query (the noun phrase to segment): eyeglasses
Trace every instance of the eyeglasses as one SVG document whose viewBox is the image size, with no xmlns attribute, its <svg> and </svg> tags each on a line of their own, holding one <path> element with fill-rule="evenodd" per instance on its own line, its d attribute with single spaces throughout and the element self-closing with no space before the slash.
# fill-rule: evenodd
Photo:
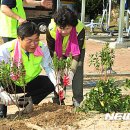
<svg viewBox="0 0 130 130">
<path fill-rule="evenodd" d="M 32 44 L 32 43 L 36 45 L 39 43 L 39 39 L 34 40 L 30 39 L 26 39 L 25 42 L 28 44 Z"/>
</svg>

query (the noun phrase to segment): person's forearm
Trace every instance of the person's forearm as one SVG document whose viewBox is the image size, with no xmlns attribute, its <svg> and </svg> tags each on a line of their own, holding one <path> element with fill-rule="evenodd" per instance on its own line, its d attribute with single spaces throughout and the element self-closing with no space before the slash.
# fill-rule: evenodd
<svg viewBox="0 0 130 130">
<path fill-rule="evenodd" d="M 81 51 L 84 45 L 85 35 L 85 29 L 82 29 L 80 33 L 78 35 L 78 42 L 80 50 Z"/>
<path fill-rule="evenodd" d="M 78 66 L 78 61 L 74 59 L 73 59 L 70 67 L 71 71 L 75 74 L 76 71 Z"/>
<path fill-rule="evenodd" d="M 50 34 L 49 30 L 47 28 L 46 35 L 46 39 L 47 43 L 50 53 L 51 57 L 53 57 L 55 48 L 55 38 L 54 40 Z"/>
<path fill-rule="evenodd" d="M 20 18 L 20 16 L 14 13 L 9 7 L 5 5 L 1 5 L 1 12 L 8 16 L 9 17 L 13 18 L 17 20 L 21 19 Z"/>
<path fill-rule="evenodd" d="M 40 6 L 50 9 L 52 9 L 52 0 L 38 0 L 40 1 L 32 0 L 24 0 L 23 3 L 24 1 L 24 5 L 36 6 Z"/>
<path fill-rule="evenodd" d="M 29 0 L 24 0 L 24 5 L 37 6 L 41 6 L 41 1 Z"/>
<path fill-rule="evenodd" d="M 56 78 L 55 73 L 53 69 L 49 67 L 46 67 L 44 68 L 47 75 L 53 84 L 55 87 L 56 85 Z"/>
<path fill-rule="evenodd" d="M 5 61 L 5 63 L 8 63 L 9 62 L 11 57 L 10 56 L 10 51 L 9 53 L 8 48 L 2 47 L 2 44 L 0 47 L 0 62 Z"/>
</svg>

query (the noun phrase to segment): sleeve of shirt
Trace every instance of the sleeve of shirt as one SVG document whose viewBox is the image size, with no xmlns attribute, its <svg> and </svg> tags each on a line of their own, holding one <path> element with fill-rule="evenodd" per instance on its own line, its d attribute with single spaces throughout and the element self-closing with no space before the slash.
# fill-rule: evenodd
<svg viewBox="0 0 130 130">
<path fill-rule="evenodd" d="M 84 44 L 85 36 L 85 29 L 83 28 L 79 34 L 78 36 L 78 40 L 80 51 L 81 51 Z"/>
<path fill-rule="evenodd" d="M 43 55 L 43 59 L 41 64 L 45 71 L 47 75 L 51 81 L 54 85 L 55 87 L 56 85 L 56 80 L 55 71 L 54 73 L 52 58 L 51 58 L 49 50 L 46 44 L 43 44 L 42 49 Z"/>
<path fill-rule="evenodd" d="M 80 51 L 80 55 L 78 56 L 74 56 L 73 59 L 76 59 L 74 60 L 79 61 L 81 54 L 81 53 L 83 49 L 82 49 L 84 44 L 85 36 L 85 29 L 83 28 L 79 34 L 77 38 L 78 38 L 78 42 Z"/>
<path fill-rule="evenodd" d="M 12 8 L 16 7 L 16 0 L 2 0 L 2 5 L 6 5 L 10 8 Z"/>
<path fill-rule="evenodd" d="M 10 54 L 6 46 L 8 45 L 6 44 L 4 44 L 0 46 L 0 62 L 5 61 L 7 64 L 9 62 L 10 58 Z"/>
<path fill-rule="evenodd" d="M 54 40 L 50 34 L 49 30 L 47 28 L 46 35 L 46 39 L 47 43 L 50 53 L 50 54 L 52 58 L 54 53 L 55 47 L 55 38 Z"/>
</svg>

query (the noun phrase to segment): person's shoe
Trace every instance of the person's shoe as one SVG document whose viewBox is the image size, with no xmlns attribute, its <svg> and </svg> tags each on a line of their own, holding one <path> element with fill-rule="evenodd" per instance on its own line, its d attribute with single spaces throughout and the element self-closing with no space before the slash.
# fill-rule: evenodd
<svg viewBox="0 0 130 130">
<path fill-rule="evenodd" d="M 116 74 L 116 70 L 115 72 L 110 66 L 108 69 L 107 67 L 107 74 Z M 105 72 L 103 69 L 103 74 Z"/>
<path fill-rule="evenodd" d="M 107 71 L 108 74 L 116 74 L 116 73 L 112 68 L 108 68 Z"/>
<path fill-rule="evenodd" d="M 7 106 L 6 106 L 2 104 L 0 104 L 0 118 L 6 118 L 7 116 Z"/>
<path fill-rule="evenodd" d="M 76 100 L 74 98 L 72 99 L 73 103 L 73 106 L 77 108 L 78 107 L 80 107 L 80 103 Z"/>
<path fill-rule="evenodd" d="M 23 107 L 22 108 L 24 107 L 24 111 L 23 109 L 22 113 L 27 114 L 32 112 L 33 111 L 33 107 L 32 98 L 30 97 L 26 97 L 24 102 L 24 99 L 20 99 L 19 102 L 19 107 Z"/>
<path fill-rule="evenodd" d="M 60 105 L 60 102 L 58 97 L 53 97 L 52 99 L 53 103 L 55 103 L 59 105 Z M 61 105 L 65 105 L 64 100 L 63 98 L 61 101 Z"/>
<path fill-rule="evenodd" d="M 18 100 L 18 106 L 21 108 L 25 107 L 29 104 L 29 100 L 28 102 L 29 98 L 30 97 L 27 97 L 23 98 L 25 97 L 20 97 Z"/>
<path fill-rule="evenodd" d="M 29 103 L 25 108 L 23 111 L 23 113 L 27 113 L 26 114 L 33 112 L 34 108 L 33 109 L 33 104 L 34 103 L 30 102 Z"/>
</svg>

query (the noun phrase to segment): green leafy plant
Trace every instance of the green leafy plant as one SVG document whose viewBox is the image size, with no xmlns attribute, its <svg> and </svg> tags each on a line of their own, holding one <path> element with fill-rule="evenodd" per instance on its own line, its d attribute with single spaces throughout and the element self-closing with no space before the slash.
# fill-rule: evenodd
<svg viewBox="0 0 130 130">
<path fill-rule="evenodd" d="M 91 54 L 90 57 L 90 62 L 89 60 L 90 65 L 89 66 L 93 65 L 96 69 L 97 71 L 98 69 L 98 72 L 102 74 L 103 75 L 104 75 L 106 81 L 108 75 L 107 71 L 110 67 L 111 69 L 114 63 L 115 53 L 114 55 L 114 50 L 109 48 L 109 44 L 107 42 L 105 45 L 99 53 L 97 51 L 96 54 Z"/>
<path fill-rule="evenodd" d="M 67 76 L 69 72 L 72 60 L 72 56 L 71 55 L 68 57 L 64 59 L 65 58 L 59 58 L 61 59 L 58 58 L 55 52 L 54 51 L 53 63 L 54 67 L 53 67 L 55 71 L 56 78 L 58 90 L 58 94 L 60 90 L 60 86 L 61 88 L 62 86 L 63 90 L 66 90 L 66 86 L 64 86 L 63 81 L 64 76 L 66 75 Z M 59 98 L 60 103 L 61 105 L 60 95 Z"/>
<path fill-rule="evenodd" d="M 129 106 L 130 100 L 130 96 L 123 97 L 121 93 L 121 88 L 119 87 L 118 86 L 113 79 L 108 79 L 107 81 L 101 80 L 99 80 L 96 86 L 96 87 L 93 88 L 90 92 L 91 93 L 86 94 L 86 99 L 84 101 L 82 106 L 80 110 L 85 112 L 89 111 L 94 110 L 102 112 L 114 112 L 112 111 L 117 112 L 129 112 L 130 104 Z"/>
<path fill-rule="evenodd" d="M 90 55 L 90 65 L 94 65 L 94 67 L 102 73 L 103 71 L 104 70 L 105 70 L 105 74 L 102 74 L 102 77 L 105 77 L 105 79 L 103 78 L 98 81 L 95 87 L 92 88 L 88 94 L 87 92 L 85 99 L 82 103 L 80 107 L 80 108 L 77 109 L 77 111 L 81 111 L 85 112 L 92 111 L 97 111 L 105 113 L 108 112 L 130 112 L 130 96 L 128 95 L 122 95 L 122 93 L 121 86 L 118 85 L 114 79 L 107 77 L 107 68 L 112 67 L 112 66 L 114 62 L 115 55 L 114 54 L 114 50 L 109 49 L 108 44 L 105 44 L 105 47 L 98 53 Z M 126 88 L 130 88 L 130 80 L 127 79 L 125 83 Z"/>
<path fill-rule="evenodd" d="M 24 103 L 23 104 L 23 108 L 21 111 L 19 107 L 19 103 L 18 101 L 19 99 L 16 93 L 16 86 L 14 87 L 15 84 L 13 83 L 17 82 L 21 83 L 24 85 L 20 87 L 23 89 L 24 97 L 24 101 L 25 103 L 25 88 L 26 84 L 24 79 L 25 75 L 25 71 L 24 67 L 22 63 L 18 66 L 16 65 L 18 64 L 13 63 L 10 61 L 7 63 L 6 64 L 3 60 L 1 63 L 0 61 L 0 86 L 2 86 L 6 92 L 7 89 L 8 91 L 8 96 L 10 96 L 10 99 L 11 97 L 13 103 L 18 107 L 19 112 L 19 116 L 21 116 L 21 113 L 24 109 Z M 13 93 L 14 95 L 14 99 L 16 100 L 13 100 L 9 93 Z"/>
</svg>

